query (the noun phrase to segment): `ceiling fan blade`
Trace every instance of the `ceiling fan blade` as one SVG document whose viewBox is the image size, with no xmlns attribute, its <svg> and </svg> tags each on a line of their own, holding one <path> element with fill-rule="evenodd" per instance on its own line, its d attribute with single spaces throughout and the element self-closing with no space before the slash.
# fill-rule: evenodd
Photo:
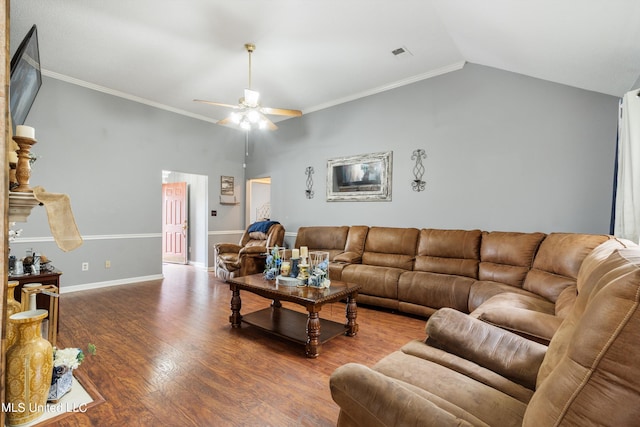
<svg viewBox="0 0 640 427">
<path fill-rule="evenodd" d="M 241 108 L 237 105 L 228 104 L 224 103 L 220 103 L 211 101 L 196 99 L 193 100 L 196 102 L 198 102 L 212 105 L 216 106 L 220 106 L 230 108 L 236 109 Z"/>
<path fill-rule="evenodd" d="M 262 120 L 266 121 L 265 122 L 265 128 L 269 130 L 277 130 L 278 128 L 273 122 L 266 117 L 267 116 L 262 115 Z"/>
<path fill-rule="evenodd" d="M 230 117 L 228 117 L 217 121 L 216 124 L 223 125 L 234 125 L 235 127 L 235 123 L 233 123 Z"/>
<path fill-rule="evenodd" d="M 302 115 L 302 112 L 299 110 L 276 108 L 263 107 L 262 106 L 261 111 L 266 114 L 297 117 Z"/>
</svg>

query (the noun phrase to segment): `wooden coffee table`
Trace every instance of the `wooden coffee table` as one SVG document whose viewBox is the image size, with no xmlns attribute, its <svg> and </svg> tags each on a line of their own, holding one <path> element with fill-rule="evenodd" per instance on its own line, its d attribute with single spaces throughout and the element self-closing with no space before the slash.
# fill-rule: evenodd
<svg viewBox="0 0 640 427">
<path fill-rule="evenodd" d="M 242 322 L 262 329 L 271 333 L 305 345 L 305 353 L 307 357 L 314 358 L 319 355 L 322 344 L 335 336 L 343 334 L 351 337 L 356 335 L 358 329 L 356 296 L 361 286 L 332 280 L 330 288 L 301 287 L 276 285 L 275 280 L 265 280 L 262 274 L 241 277 L 226 279 L 232 292 L 230 321 L 233 328 L 240 328 Z M 273 300 L 270 307 L 244 315 L 240 315 L 241 305 L 240 290 L 247 291 L 269 299 Z M 319 313 L 324 304 L 336 302 L 346 298 L 346 323 L 344 324 L 325 319 L 320 319 Z M 281 301 L 289 301 L 303 306 L 307 309 L 308 315 L 282 307 Z"/>
</svg>

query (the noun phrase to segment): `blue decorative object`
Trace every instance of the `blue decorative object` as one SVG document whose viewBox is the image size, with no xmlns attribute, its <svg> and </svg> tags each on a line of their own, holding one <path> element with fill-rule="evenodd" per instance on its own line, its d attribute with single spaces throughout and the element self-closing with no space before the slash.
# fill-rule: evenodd
<svg viewBox="0 0 640 427">
<path fill-rule="evenodd" d="M 290 277 L 297 277 L 299 272 L 299 267 L 300 258 L 292 258 L 291 261 L 291 272 Z"/>
<path fill-rule="evenodd" d="M 71 390 L 73 381 L 72 371 L 66 367 L 57 367 L 53 369 L 52 382 L 49 391 L 48 397 L 48 401 L 56 402 L 60 399 L 67 393 Z"/>
<path fill-rule="evenodd" d="M 315 251 L 309 253 L 311 267 L 309 273 L 308 286 L 322 288 L 330 286 L 330 281 L 328 278 L 329 254 L 328 252 L 321 252 Z"/>
<path fill-rule="evenodd" d="M 267 280 L 273 280 L 279 275 L 280 271 L 280 266 L 282 262 L 282 254 L 279 252 L 285 248 L 279 248 L 276 245 L 267 256 L 265 262 L 264 278 Z"/>
</svg>

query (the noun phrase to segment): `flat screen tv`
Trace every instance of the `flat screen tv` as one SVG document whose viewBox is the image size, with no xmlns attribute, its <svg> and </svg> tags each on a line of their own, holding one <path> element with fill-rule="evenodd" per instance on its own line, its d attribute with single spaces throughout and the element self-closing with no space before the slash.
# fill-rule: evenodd
<svg viewBox="0 0 640 427">
<path fill-rule="evenodd" d="M 10 110 L 12 119 L 12 123 L 14 132 L 17 125 L 23 125 L 37 94 L 42 82 L 37 33 L 37 28 L 35 24 L 33 26 L 22 41 L 11 60 L 10 67 Z"/>
</svg>

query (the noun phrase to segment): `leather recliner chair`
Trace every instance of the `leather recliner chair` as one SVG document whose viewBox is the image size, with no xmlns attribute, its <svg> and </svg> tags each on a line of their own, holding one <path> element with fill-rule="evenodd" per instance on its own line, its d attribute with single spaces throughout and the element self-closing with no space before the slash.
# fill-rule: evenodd
<svg viewBox="0 0 640 427">
<path fill-rule="evenodd" d="M 234 277 L 239 277 L 263 272 L 266 258 L 267 248 L 275 246 L 283 246 L 285 231 L 284 227 L 279 223 L 270 221 L 266 221 L 261 224 L 257 223 L 252 224 L 246 229 L 241 238 L 239 244 L 229 243 L 219 243 L 214 245 L 216 268 L 216 276 L 222 279 L 226 279 Z M 268 232 L 258 231 L 253 231 L 257 225 L 269 225 Z"/>
</svg>

